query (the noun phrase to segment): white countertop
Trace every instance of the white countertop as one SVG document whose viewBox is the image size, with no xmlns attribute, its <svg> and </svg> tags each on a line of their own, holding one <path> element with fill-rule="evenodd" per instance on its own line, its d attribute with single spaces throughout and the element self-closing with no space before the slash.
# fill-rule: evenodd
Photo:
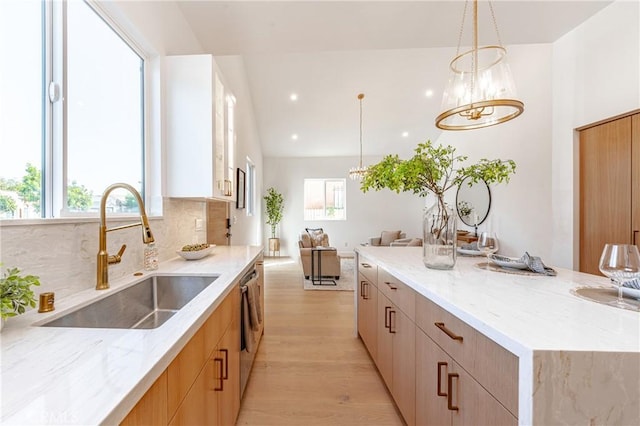
<svg viewBox="0 0 640 426">
<path fill-rule="evenodd" d="M 640 313 L 616 308 L 584 299 L 571 294 L 570 290 L 580 286 L 611 286 L 607 278 L 554 267 L 558 273 L 556 277 L 540 276 L 524 276 L 479 269 L 477 263 L 486 262 L 486 258 L 458 256 L 456 266 L 451 270 L 434 270 L 426 268 L 422 262 L 422 248 L 404 247 L 399 248 L 373 247 L 358 247 L 356 251 L 370 258 L 400 280 L 472 326 L 516 355 L 530 354 L 534 351 L 579 351 L 640 353 Z"/>
<path fill-rule="evenodd" d="M 231 285 L 262 252 L 262 247 L 248 246 L 226 247 L 216 247 L 212 255 L 198 261 L 187 261 L 177 258 L 162 263 L 157 271 L 147 272 L 141 277 L 132 276 L 113 281 L 109 290 L 86 290 L 64 300 L 56 300 L 56 311 L 40 315 L 34 310 L 8 321 L 1 335 L 0 351 L 1 371 L 1 401 L 0 424 L 118 424 L 159 376 L 228 293 Z M 144 330 L 66 328 L 40 327 L 36 325 L 64 314 L 72 307 L 100 298 L 152 275 L 159 274 L 186 275 L 210 274 L 219 275 L 217 279 L 158 329 Z"/>
</svg>

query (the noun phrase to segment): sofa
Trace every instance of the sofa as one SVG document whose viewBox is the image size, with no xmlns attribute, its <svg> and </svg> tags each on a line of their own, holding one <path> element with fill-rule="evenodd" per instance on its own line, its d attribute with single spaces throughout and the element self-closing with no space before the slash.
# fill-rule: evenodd
<svg viewBox="0 0 640 426">
<path fill-rule="evenodd" d="M 320 259 L 322 270 L 322 277 L 339 279 L 341 274 L 340 265 L 340 258 L 335 249 L 330 247 L 328 235 L 323 232 L 321 227 L 316 229 L 307 228 L 304 232 L 300 234 L 298 241 L 300 256 L 301 261 L 305 278 L 309 280 L 311 273 L 311 253 L 313 248 L 319 247 L 325 249 L 318 253 L 313 254 L 315 259 L 314 270 L 315 276 L 318 277 L 318 260 Z"/>
</svg>

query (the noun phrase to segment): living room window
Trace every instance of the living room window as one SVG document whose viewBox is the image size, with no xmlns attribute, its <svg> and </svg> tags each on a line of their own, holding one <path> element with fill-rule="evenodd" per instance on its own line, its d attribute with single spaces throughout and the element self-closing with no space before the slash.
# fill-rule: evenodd
<svg viewBox="0 0 640 426">
<path fill-rule="evenodd" d="M 145 121 L 144 97 L 145 63 L 143 55 L 125 35 L 119 32 L 86 1 L 24 1 L 10 0 L 0 2 L 0 56 L 6 59 L 0 67 L 0 143 L 3 153 L 0 157 L 0 219 L 23 219 L 97 215 L 101 194 L 109 184 L 117 182 L 129 183 L 144 195 Z M 137 205 L 123 193 L 114 192 L 107 204 L 110 212 L 137 213 Z"/>
<path fill-rule="evenodd" d="M 346 179 L 304 179 L 304 220 L 308 221 L 319 220 L 346 220 Z"/>
</svg>

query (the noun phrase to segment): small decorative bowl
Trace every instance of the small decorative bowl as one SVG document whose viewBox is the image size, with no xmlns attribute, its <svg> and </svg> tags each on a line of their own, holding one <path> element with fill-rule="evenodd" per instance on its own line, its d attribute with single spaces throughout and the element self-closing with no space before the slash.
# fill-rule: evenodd
<svg viewBox="0 0 640 426">
<path fill-rule="evenodd" d="M 212 253 L 215 247 L 214 243 L 208 247 L 200 250 L 194 251 L 189 251 L 177 250 L 176 253 L 186 260 L 196 260 L 201 259 L 207 256 Z"/>
</svg>

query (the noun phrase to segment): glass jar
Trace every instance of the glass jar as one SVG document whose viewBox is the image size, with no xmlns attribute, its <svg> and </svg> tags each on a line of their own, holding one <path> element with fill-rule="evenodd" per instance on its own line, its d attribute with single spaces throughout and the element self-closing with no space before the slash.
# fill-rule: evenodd
<svg viewBox="0 0 640 426">
<path fill-rule="evenodd" d="M 148 271 L 157 270 L 158 268 L 158 250 L 154 243 L 150 243 L 145 246 L 144 253 L 144 269 Z"/>
</svg>

